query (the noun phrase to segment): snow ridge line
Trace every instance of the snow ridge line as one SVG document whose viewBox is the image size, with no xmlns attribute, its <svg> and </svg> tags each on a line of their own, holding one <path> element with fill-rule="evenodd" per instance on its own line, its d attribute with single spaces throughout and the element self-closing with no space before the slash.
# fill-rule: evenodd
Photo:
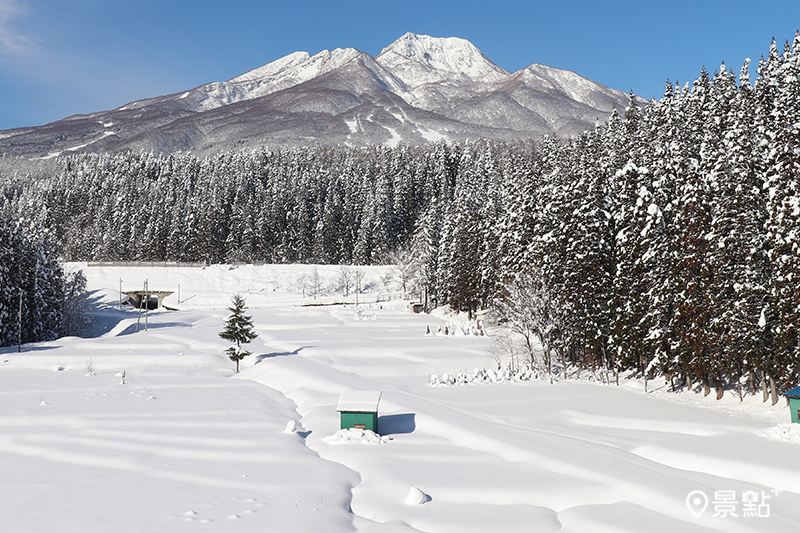
<svg viewBox="0 0 800 533">
<path fill-rule="evenodd" d="M 301 431 L 291 431 L 302 443 L 306 448 L 321 460 L 333 463 L 338 464 L 352 472 L 358 479 L 358 483 L 354 484 L 349 484 L 350 494 L 350 499 L 347 503 L 348 507 L 347 510 L 354 518 L 368 519 L 355 514 L 352 509 L 353 493 L 353 489 L 361 483 L 362 479 L 361 473 L 351 468 L 347 465 L 333 461 L 324 457 L 316 450 L 308 445 L 307 438 L 309 434 L 314 430 L 309 431 L 303 423 L 305 417 L 301 413 L 297 402 L 289 394 L 258 379 L 243 376 L 241 373 L 234 376 L 234 378 L 246 379 L 258 383 L 279 393 L 291 403 L 297 416 L 294 427 L 305 428 Z"/>
</svg>

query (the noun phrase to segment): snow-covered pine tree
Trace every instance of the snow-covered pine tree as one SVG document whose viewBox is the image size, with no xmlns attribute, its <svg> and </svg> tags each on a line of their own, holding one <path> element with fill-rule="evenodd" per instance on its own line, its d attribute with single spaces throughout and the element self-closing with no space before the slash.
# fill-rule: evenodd
<svg viewBox="0 0 800 533">
<path fill-rule="evenodd" d="M 617 202 L 614 212 L 616 232 L 615 237 L 615 269 L 612 283 L 610 309 L 610 328 L 613 347 L 611 355 L 615 360 L 614 369 L 633 368 L 644 368 L 648 356 L 645 342 L 649 333 L 646 318 L 648 309 L 647 300 L 648 288 L 645 275 L 645 239 L 647 235 L 648 210 L 652 204 L 652 193 L 645 183 L 648 173 L 646 168 L 638 166 L 630 160 L 615 176 Z"/>
<path fill-rule="evenodd" d="M 228 308 L 231 314 L 224 322 L 224 330 L 218 334 L 220 337 L 236 344 L 225 350 L 230 359 L 236 363 L 236 372 L 239 373 L 239 363 L 243 358 L 253 353 L 242 348 L 242 344 L 248 344 L 257 337 L 253 326 L 252 317 L 244 314 L 245 306 L 245 300 L 241 295 L 237 294 L 232 297 L 232 306 Z"/>
<path fill-rule="evenodd" d="M 432 197 L 427 209 L 421 214 L 411 238 L 410 248 L 411 260 L 413 271 L 411 290 L 417 294 L 421 302 L 427 306 L 432 300 L 436 302 L 439 241 L 441 233 L 442 218 L 438 212 L 436 197 Z"/>
<path fill-rule="evenodd" d="M 541 183 L 537 192 L 539 200 L 538 216 L 534 217 L 530 240 L 524 255 L 531 262 L 526 274 L 542 284 L 537 291 L 546 296 L 546 305 L 542 306 L 541 316 L 537 317 L 541 324 L 542 332 L 546 331 L 547 339 L 550 348 L 560 361 L 563 373 L 566 371 L 568 353 L 573 343 L 568 323 L 571 312 L 571 300 L 565 289 L 566 283 L 566 254 L 569 238 L 563 226 L 571 215 L 570 210 L 573 206 L 566 200 L 566 192 L 571 179 L 565 168 L 570 168 L 571 160 L 574 156 L 557 140 L 550 138 L 544 138 L 541 148 Z"/>
<path fill-rule="evenodd" d="M 767 304 L 765 288 L 767 271 L 763 226 L 766 217 L 762 183 L 756 178 L 759 159 L 754 124 L 754 108 L 747 61 L 740 74 L 740 83 L 737 90 L 732 73 L 723 67 L 713 81 L 713 95 L 714 109 L 710 127 L 717 130 L 718 142 L 705 142 L 704 158 L 712 194 L 711 210 L 712 218 L 709 253 L 709 260 L 715 279 L 715 289 L 711 292 L 712 330 L 719 340 L 714 355 L 715 363 L 735 384 L 742 399 L 741 378 L 746 371 L 755 377 L 754 371 L 759 368 L 767 347 L 767 339 L 764 334 L 765 328 L 759 326 L 761 314 Z"/>
<path fill-rule="evenodd" d="M 499 261 L 497 276 L 501 284 L 508 283 L 520 272 L 526 269 L 530 262 L 526 252 L 532 240 L 535 222 L 540 216 L 541 203 L 539 199 L 539 192 L 541 188 L 541 169 L 536 155 L 529 144 L 512 146 L 504 162 L 502 186 L 498 193 L 502 194 L 501 212 L 496 223 L 497 241 L 497 250 Z"/>
<path fill-rule="evenodd" d="M 759 136 L 755 118 L 756 107 L 753 88 L 749 76 L 749 60 L 745 60 L 741 70 L 739 88 L 731 107 L 731 126 L 725 139 L 726 151 L 730 159 L 731 175 L 737 177 L 733 180 L 732 191 L 727 196 L 734 200 L 730 203 L 731 234 L 731 246 L 725 246 L 729 252 L 739 257 L 732 262 L 737 265 L 734 284 L 735 295 L 728 326 L 732 349 L 739 350 L 743 372 L 748 372 L 751 393 L 755 394 L 757 374 L 771 349 L 770 328 L 767 323 L 769 265 L 764 227 L 767 216 L 762 166 L 763 159 L 760 155 Z M 737 375 L 737 386 L 741 396 L 740 381 Z"/>
<path fill-rule="evenodd" d="M 503 211 L 505 178 L 497 158 L 506 151 L 501 149 L 499 155 L 496 146 L 489 142 L 484 151 L 483 161 L 484 179 L 480 187 L 484 190 L 480 204 L 478 217 L 477 232 L 480 237 L 480 252 L 479 256 L 480 276 L 478 295 L 478 307 L 485 308 L 490 306 L 501 287 L 500 270 L 501 257 L 500 252 L 500 234 L 498 223 Z"/>
<path fill-rule="evenodd" d="M 767 212 L 767 235 L 770 245 L 770 258 L 772 269 L 770 280 L 770 292 L 774 343 L 773 358 L 768 372 L 772 379 L 771 388 L 773 404 L 777 402 L 776 381 L 780 381 L 783 387 L 795 384 L 800 376 L 799 339 L 798 325 L 800 321 L 800 294 L 797 290 L 797 279 L 800 268 L 800 32 L 791 47 L 787 42 L 783 55 L 777 58 L 773 46 L 769 60 L 761 71 L 765 86 L 772 92 L 771 121 L 767 122 L 766 139 L 769 147 L 766 163 L 766 187 L 768 191 Z"/>
<path fill-rule="evenodd" d="M 485 191 L 482 186 L 484 176 L 483 169 L 477 164 L 473 164 L 476 157 L 474 146 L 463 152 L 461 166 L 464 171 L 458 175 L 454 198 L 449 210 L 441 245 L 444 252 L 438 264 L 443 270 L 442 283 L 448 287 L 447 301 L 456 311 L 467 311 L 470 318 L 480 305 L 481 259 L 480 209 L 485 197 Z"/>
<path fill-rule="evenodd" d="M 677 360 L 673 353 L 672 347 L 674 336 L 670 327 L 674 306 L 674 292 L 669 283 L 671 266 L 676 260 L 672 221 L 674 217 L 677 176 L 682 172 L 681 146 L 678 141 L 682 136 L 681 110 L 681 92 L 679 86 L 667 82 L 664 97 L 650 108 L 645 123 L 646 135 L 650 142 L 650 149 L 645 153 L 644 164 L 649 170 L 642 184 L 648 190 L 640 192 L 639 198 L 647 202 L 645 225 L 641 233 L 643 254 L 641 258 L 647 313 L 643 320 L 643 326 L 648 329 L 638 369 L 646 378 L 653 364 L 665 375 L 681 373 L 685 377 L 690 376 L 688 366 Z"/>
<path fill-rule="evenodd" d="M 709 246 L 708 237 L 711 228 L 710 193 L 707 181 L 708 177 L 704 172 L 702 150 L 708 141 L 704 131 L 709 118 L 711 96 L 710 81 L 707 71 L 703 70 L 700 77 L 694 83 L 692 92 L 684 96 L 685 108 L 683 119 L 685 126 L 680 140 L 682 148 L 679 154 L 681 171 L 676 175 L 677 183 L 676 212 L 673 223 L 677 256 L 678 260 L 673 262 L 668 273 L 668 287 L 675 300 L 670 329 L 675 333 L 674 352 L 702 384 L 706 395 L 710 392 L 711 380 L 715 370 L 712 355 L 717 348 L 717 338 L 711 333 L 711 294 L 715 290 L 713 275 L 709 261 Z"/>
<path fill-rule="evenodd" d="M 580 305 L 583 326 L 578 330 L 582 340 L 581 345 L 589 364 L 593 371 L 602 367 L 605 373 L 609 368 L 608 343 L 611 335 L 610 322 L 613 281 L 616 265 L 615 235 L 613 214 L 614 209 L 611 185 L 613 170 L 607 149 L 604 145 L 600 129 L 586 133 L 582 159 L 578 171 L 582 177 L 584 202 L 574 216 L 579 225 L 582 244 L 577 247 L 579 251 L 571 256 L 584 258 L 580 264 L 581 275 L 579 288 L 575 295 L 581 299 Z"/>
<path fill-rule="evenodd" d="M 613 174 L 609 187 L 614 258 L 611 292 L 609 296 L 609 353 L 610 363 L 618 383 L 619 371 L 626 368 L 637 368 L 646 357 L 643 351 L 647 334 L 645 318 L 647 310 L 642 258 L 644 254 L 643 235 L 650 199 L 650 191 L 645 184 L 649 170 L 642 165 L 645 142 L 641 111 L 635 95 L 631 92 L 628 107 L 622 121 L 613 113 L 605 132 L 605 144 Z"/>
</svg>

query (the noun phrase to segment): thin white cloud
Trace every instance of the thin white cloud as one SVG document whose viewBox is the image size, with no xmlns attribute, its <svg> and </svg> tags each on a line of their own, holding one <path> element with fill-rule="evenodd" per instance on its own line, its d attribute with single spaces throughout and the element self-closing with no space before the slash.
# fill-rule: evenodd
<svg viewBox="0 0 800 533">
<path fill-rule="evenodd" d="M 24 5 L 18 0 L 0 0 L 0 56 L 5 55 L 10 55 L 15 56 L 26 55 L 34 51 L 35 47 L 32 41 L 16 29 L 14 24 L 17 19 L 24 14 L 26 10 Z"/>
</svg>

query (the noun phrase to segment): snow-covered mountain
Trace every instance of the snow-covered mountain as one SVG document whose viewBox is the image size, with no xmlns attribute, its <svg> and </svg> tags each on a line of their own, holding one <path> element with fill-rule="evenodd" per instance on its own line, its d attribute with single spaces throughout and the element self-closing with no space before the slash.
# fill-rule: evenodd
<svg viewBox="0 0 800 533">
<path fill-rule="evenodd" d="M 471 42 L 457 38 L 436 38 L 408 33 L 382 51 L 376 58 L 377 62 L 400 79 L 411 91 L 430 84 L 443 83 L 450 85 L 461 85 L 471 83 L 494 83 L 507 78 L 509 72 L 497 66 L 487 58 Z"/>
<path fill-rule="evenodd" d="M 441 139 L 456 140 L 475 138 L 509 139 L 535 137 L 545 134 L 573 135 L 607 119 L 613 109 L 623 111 L 629 97 L 571 72 L 535 64 L 512 74 L 496 65 L 467 40 L 456 38 L 438 38 L 407 33 L 374 57 L 352 48 L 325 50 L 314 55 L 302 51 L 294 53 L 226 81 L 210 83 L 187 91 L 133 102 L 113 110 L 69 117 L 43 126 L 0 131 L 0 152 L 10 155 L 45 158 L 74 151 L 104 151 L 135 150 L 211 152 L 246 146 L 284 147 L 306 145 L 418 144 Z"/>
</svg>

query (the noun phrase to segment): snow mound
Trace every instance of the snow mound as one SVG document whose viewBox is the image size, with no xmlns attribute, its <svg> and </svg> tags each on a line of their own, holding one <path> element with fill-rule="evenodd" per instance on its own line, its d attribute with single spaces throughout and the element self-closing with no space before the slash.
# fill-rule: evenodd
<svg viewBox="0 0 800 533">
<path fill-rule="evenodd" d="M 449 321 L 444 325 L 444 329 L 440 325 L 435 333 L 432 333 L 429 324 L 426 331 L 426 335 L 434 334 L 438 336 L 444 335 L 445 336 L 484 336 L 485 334 L 483 330 L 474 323 L 465 323 L 449 322 Z"/>
<path fill-rule="evenodd" d="M 305 431 L 302 425 L 298 422 L 294 420 L 288 420 L 286 427 L 283 432 L 287 434 L 300 433 Z"/>
<path fill-rule="evenodd" d="M 404 504 L 411 506 L 415 506 L 422 505 L 430 501 L 431 501 L 431 497 L 427 494 L 418 488 L 412 485 L 407 496 L 403 501 Z"/>
<path fill-rule="evenodd" d="M 499 369 L 477 368 L 471 373 L 464 371 L 453 374 L 446 373 L 441 375 L 433 374 L 429 375 L 428 383 L 433 386 L 466 384 L 477 383 L 489 383 L 508 382 L 529 381 L 537 377 L 531 369 L 527 368 L 513 368 L 507 367 Z"/>
<path fill-rule="evenodd" d="M 338 430 L 335 434 L 323 438 L 322 440 L 327 443 L 333 445 L 380 445 L 392 440 L 391 437 L 382 437 L 370 430 L 364 430 L 352 428 Z"/>
<path fill-rule="evenodd" d="M 800 444 L 800 424 L 788 423 L 784 423 L 767 429 L 763 432 L 759 434 L 759 436 L 773 440 L 783 441 L 798 444 Z"/>
</svg>

